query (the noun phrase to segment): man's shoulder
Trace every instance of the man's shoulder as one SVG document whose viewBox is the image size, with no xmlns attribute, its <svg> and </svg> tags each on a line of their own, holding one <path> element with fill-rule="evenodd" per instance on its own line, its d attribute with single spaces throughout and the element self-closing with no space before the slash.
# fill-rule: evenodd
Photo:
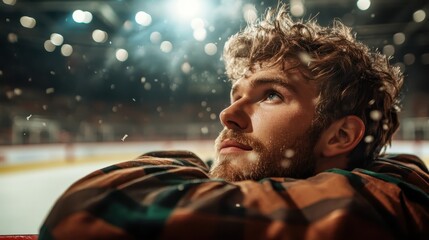
<svg viewBox="0 0 429 240">
<path fill-rule="evenodd" d="M 380 156 L 375 162 L 375 163 L 379 163 L 388 162 L 395 165 L 406 166 L 413 169 L 418 171 L 422 171 L 426 173 L 429 173 L 428 169 L 424 162 L 418 156 L 410 154 L 387 154 Z"/>
<path fill-rule="evenodd" d="M 358 168 L 350 172 L 356 174 L 368 181 L 379 182 L 379 183 L 383 182 L 393 184 L 404 191 L 409 192 L 409 190 L 416 191 L 424 195 L 429 199 L 429 173 L 427 168 L 423 161 L 418 156 L 407 154 L 387 154 L 378 158 L 365 168 Z"/>
<path fill-rule="evenodd" d="M 387 154 L 378 158 L 369 165 L 366 170 L 379 173 L 391 175 L 398 178 L 409 181 L 413 182 L 413 176 L 419 176 L 419 178 L 425 179 L 426 184 L 429 183 L 429 172 L 427 167 L 423 161 L 418 157 L 414 155 L 408 154 Z"/>
</svg>

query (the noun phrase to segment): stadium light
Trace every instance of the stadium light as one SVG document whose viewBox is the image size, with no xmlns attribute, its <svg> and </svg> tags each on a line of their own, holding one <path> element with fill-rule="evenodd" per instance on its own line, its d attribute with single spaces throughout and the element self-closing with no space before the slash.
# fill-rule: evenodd
<svg viewBox="0 0 429 240">
<path fill-rule="evenodd" d="M 169 3 L 170 11 L 173 16 L 177 16 L 179 18 L 183 20 L 188 20 L 201 14 L 203 1 L 197 0 L 172 0 L 170 4 Z"/>
<path fill-rule="evenodd" d="M 358 0 L 356 4 L 359 9 L 363 11 L 367 10 L 370 6 L 371 5 L 371 1 L 369 0 Z"/>
</svg>

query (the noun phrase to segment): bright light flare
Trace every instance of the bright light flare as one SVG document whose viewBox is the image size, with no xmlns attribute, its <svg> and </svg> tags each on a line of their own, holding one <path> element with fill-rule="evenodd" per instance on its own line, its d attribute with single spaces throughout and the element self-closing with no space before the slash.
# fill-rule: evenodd
<svg viewBox="0 0 429 240">
<path fill-rule="evenodd" d="M 177 16 L 182 19 L 190 19 L 197 16 L 201 14 L 202 6 L 203 1 L 197 0 L 172 0 L 170 4 L 169 3 L 171 13 L 175 16 Z"/>
</svg>

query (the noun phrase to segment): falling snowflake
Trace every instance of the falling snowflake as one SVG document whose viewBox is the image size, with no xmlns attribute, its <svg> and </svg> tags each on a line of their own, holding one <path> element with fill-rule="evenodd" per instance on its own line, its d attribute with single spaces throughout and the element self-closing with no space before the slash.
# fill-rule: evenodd
<svg viewBox="0 0 429 240">
<path fill-rule="evenodd" d="M 46 90 L 46 94 L 50 94 L 54 93 L 55 89 L 53 88 L 47 88 Z"/>
<path fill-rule="evenodd" d="M 374 141 L 374 137 L 371 135 L 367 135 L 369 136 L 366 136 L 364 140 L 366 143 L 370 143 Z"/>
<path fill-rule="evenodd" d="M 125 141 L 125 140 L 128 136 L 126 133 L 121 140 L 121 141 Z"/>
<path fill-rule="evenodd" d="M 293 149 L 288 149 L 284 152 L 286 153 L 284 154 L 286 158 L 292 158 L 294 156 L 295 152 Z"/>
<path fill-rule="evenodd" d="M 281 162 L 281 167 L 286 168 L 288 168 L 291 164 L 291 160 L 289 159 L 283 159 Z"/>
<path fill-rule="evenodd" d="M 201 128 L 201 133 L 205 135 L 208 134 L 209 130 L 208 127 L 205 126 Z"/>
<path fill-rule="evenodd" d="M 377 121 L 378 121 L 382 118 L 382 114 L 381 111 L 377 110 L 374 110 L 370 112 L 370 116 L 372 120 Z"/>
</svg>

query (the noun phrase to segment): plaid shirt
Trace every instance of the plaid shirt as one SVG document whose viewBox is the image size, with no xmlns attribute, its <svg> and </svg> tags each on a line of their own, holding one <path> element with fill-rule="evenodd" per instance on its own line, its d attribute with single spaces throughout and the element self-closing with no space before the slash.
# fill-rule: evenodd
<svg viewBox="0 0 429 240">
<path fill-rule="evenodd" d="M 57 201 L 40 230 L 39 239 L 71 239 L 75 240 L 92 239 L 384 239 L 429 239 L 429 175 L 427 169 L 419 159 L 410 155 L 397 155 L 379 159 L 366 169 L 355 169 L 351 171 L 332 169 L 303 180 L 284 178 L 268 178 L 258 181 L 227 182 L 220 179 L 211 179 L 208 174 L 208 168 L 204 162 L 190 152 L 155 152 L 140 156 L 135 160 L 121 163 L 96 171 L 73 184 Z"/>
</svg>

